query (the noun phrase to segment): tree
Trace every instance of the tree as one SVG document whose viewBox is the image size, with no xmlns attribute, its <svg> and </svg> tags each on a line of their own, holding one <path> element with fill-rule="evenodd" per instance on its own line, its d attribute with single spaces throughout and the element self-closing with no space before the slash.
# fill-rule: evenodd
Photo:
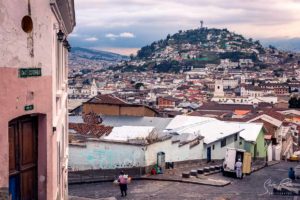
<svg viewBox="0 0 300 200">
<path fill-rule="evenodd" d="M 140 83 L 136 83 L 135 85 L 135 89 L 137 89 L 137 90 L 141 88 L 142 87 L 144 87 L 144 84 L 139 82 Z"/>
<path fill-rule="evenodd" d="M 130 60 L 133 60 L 134 59 L 134 55 L 132 54 L 130 54 Z"/>
<path fill-rule="evenodd" d="M 169 40 L 171 38 L 170 34 L 168 34 L 166 39 Z"/>
<path fill-rule="evenodd" d="M 294 96 L 290 98 L 289 103 L 289 108 L 300 108 L 300 98 L 296 96 Z"/>
</svg>

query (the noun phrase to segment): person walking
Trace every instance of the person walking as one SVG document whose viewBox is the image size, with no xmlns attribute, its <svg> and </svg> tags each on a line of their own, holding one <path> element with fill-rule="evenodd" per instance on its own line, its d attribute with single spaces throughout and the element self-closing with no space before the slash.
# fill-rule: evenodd
<svg viewBox="0 0 300 200">
<path fill-rule="evenodd" d="M 127 183 L 128 176 L 124 174 L 124 171 L 121 171 L 118 179 L 119 184 L 122 198 L 123 196 L 127 196 L 127 185 L 128 181 Z"/>
<path fill-rule="evenodd" d="M 236 177 L 241 179 L 242 177 L 242 167 L 243 165 L 240 158 L 239 158 L 235 165 L 236 169 Z"/>
</svg>

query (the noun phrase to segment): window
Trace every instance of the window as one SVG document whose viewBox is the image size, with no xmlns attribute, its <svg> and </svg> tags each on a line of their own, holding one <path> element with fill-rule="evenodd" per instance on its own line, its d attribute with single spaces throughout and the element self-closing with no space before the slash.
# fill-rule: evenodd
<svg viewBox="0 0 300 200">
<path fill-rule="evenodd" d="M 221 140 L 221 148 L 225 146 L 226 146 L 226 138 L 225 138 Z"/>
<path fill-rule="evenodd" d="M 238 136 L 237 132 L 234 136 L 234 141 L 237 141 L 238 137 Z"/>
<path fill-rule="evenodd" d="M 212 149 L 214 150 L 215 149 L 215 145 L 212 145 Z"/>
</svg>

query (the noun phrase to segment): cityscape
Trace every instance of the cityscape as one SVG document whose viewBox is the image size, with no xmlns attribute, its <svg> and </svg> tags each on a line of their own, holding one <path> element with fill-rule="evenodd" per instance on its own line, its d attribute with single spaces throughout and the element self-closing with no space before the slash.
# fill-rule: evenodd
<svg viewBox="0 0 300 200">
<path fill-rule="evenodd" d="M 13 1 L 5 2 L 0 0 L 0 55 L 1 59 L 0 74 L 0 163 L 0 200 L 73 200 L 160 199 L 297 199 L 300 193 L 300 47 L 299 30 L 293 25 L 300 21 L 297 14 L 300 10 L 300 2 L 289 0 L 284 3 L 278 0 L 269 0 L 270 8 L 260 8 L 261 1 L 245 2 L 234 0 L 230 7 L 219 0 L 208 2 L 204 0 L 181 2 L 174 0 L 167 2 L 152 0 L 141 2 L 129 0 L 123 1 L 89 0 Z M 286 17 L 273 15 L 278 11 Z M 213 13 L 221 12 L 219 16 Z"/>
</svg>

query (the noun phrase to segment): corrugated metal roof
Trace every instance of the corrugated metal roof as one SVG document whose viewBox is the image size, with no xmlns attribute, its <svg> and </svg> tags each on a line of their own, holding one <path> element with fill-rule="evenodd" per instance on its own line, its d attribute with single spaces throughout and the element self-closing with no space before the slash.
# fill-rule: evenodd
<svg viewBox="0 0 300 200">
<path fill-rule="evenodd" d="M 124 116 L 100 116 L 103 120 L 102 124 L 109 126 L 117 127 L 122 126 L 151 126 L 155 127 L 158 131 L 161 131 L 165 129 L 172 119 L 173 118 L 169 118 L 149 117 L 142 117 Z M 83 123 L 83 121 L 82 116 L 69 116 L 69 122 L 72 123 Z"/>
<path fill-rule="evenodd" d="M 180 134 L 194 134 L 199 135 L 204 137 L 204 143 L 208 144 L 229 136 L 240 132 L 240 136 L 247 141 L 256 141 L 257 138 L 262 128 L 263 124 L 253 123 L 231 122 L 222 121 L 211 118 L 202 117 L 188 116 L 176 116 L 167 127 L 167 129 L 170 132 L 174 131 L 174 133 Z"/>
<path fill-rule="evenodd" d="M 142 140 L 146 139 L 149 135 L 151 133 L 154 131 L 155 131 L 155 127 L 147 126 L 122 126 L 120 127 L 114 127 L 111 132 L 108 136 L 103 137 L 103 139 L 107 140 L 122 141 L 127 141 L 133 139 L 142 139 Z"/>
</svg>

